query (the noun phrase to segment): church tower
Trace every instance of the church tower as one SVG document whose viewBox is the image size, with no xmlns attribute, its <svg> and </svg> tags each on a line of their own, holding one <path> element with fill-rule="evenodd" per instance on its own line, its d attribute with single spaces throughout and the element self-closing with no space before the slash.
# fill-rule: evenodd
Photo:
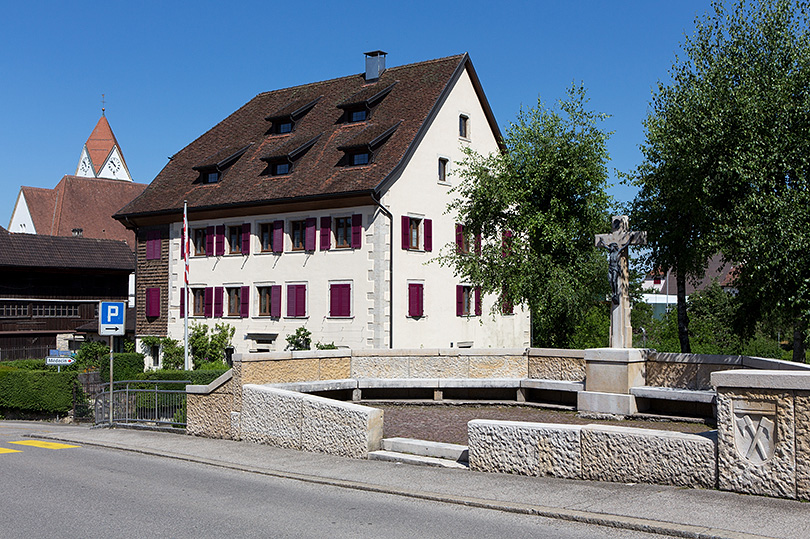
<svg viewBox="0 0 810 539">
<path fill-rule="evenodd" d="M 120 180 L 133 182 L 122 153 L 105 115 L 103 114 L 84 145 L 76 171 L 74 176 L 89 178 L 100 178 Z"/>
</svg>

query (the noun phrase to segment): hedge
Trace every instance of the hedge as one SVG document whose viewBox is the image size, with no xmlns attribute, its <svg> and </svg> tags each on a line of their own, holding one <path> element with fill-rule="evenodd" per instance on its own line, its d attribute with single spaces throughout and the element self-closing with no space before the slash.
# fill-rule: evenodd
<svg viewBox="0 0 810 539">
<path fill-rule="evenodd" d="M 220 368 L 222 369 L 199 370 L 188 371 L 180 370 L 169 370 L 171 369 L 151 371 L 139 375 L 134 379 L 143 380 L 189 380 L 191 385 L 206 385 L 214 380 L 229 370 L 228 368 Z M 162 384 L 162 389 L 184 389 L 184 384 Z"/>
<path fill-rule="evenodd" d="M 68 371 L 59 373 L 47 371 L 21 370 L 3 365 L 0 369 L 0 409 L 13 409 L 25 412 L 67 413 L 73 408 L 73 389 L 77 379 L 77 373 Z"/>
<path fill-rule="evenodd" d="M 130 352 L 132 353 L 113 353 L 113 375 L 114 381 L 127 380 L 136 380 L 144 371 L 144 354 Z M 107 362 L 102 364 L 99 373 L 102 381 L 109 384 L 109 359 Z"/>
</svg>

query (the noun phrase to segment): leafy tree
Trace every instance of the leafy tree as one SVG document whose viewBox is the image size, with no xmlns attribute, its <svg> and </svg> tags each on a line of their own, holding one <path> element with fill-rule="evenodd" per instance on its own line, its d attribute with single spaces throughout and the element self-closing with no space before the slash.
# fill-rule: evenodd
<svg viewBox="0 0 810 539">
<path fill-rule="evenodd" d="M 286 350 L 298 351 L 305 350 L 310 350 L 311 346 L 311 332 L 303 326 L 296 329 L 295 333 L 287 335 L 286 339 L 287 345 Z"/>
<path fill-rule="evenodd" d="M 209 337 L 209 327 L 205 324 L 193 324 L 191 328 L 191 333 L 189 336 L 189 343 L 194 363 L 194 368 L 201 368 L 204 364 L 215 363 L 220 363 L 224 364 L 225 354 L 225 350 L 230 344 L 236 328 L 226 323 L 217 323 L 214 328 Z"/>
<path fill-rule="evenodd" d="M 532 312 L 536 345 L 565 346 L 591 306 L 604 299 L 608 291 L 606 257 L 594 247 L 594 235 L 609 230 L 606 162 L 608 158 L 606 144 L 609 134 L 596 126 L 606 115 L 586 110 L 587 101 L 584 86 L 572 86 L 565 100 L 560 101 L 558 110 L 547 109 L 539 100 L 537 108 L 520 111 L 515 123 L 511 124 L 503 141 L 503 152 L 485 157 L 467 148 L 458 171 L 463 181 L 455 190 L 457 197 L 448 207 L 448 212 L 455 212 L 469 235 L 468 242 L 475 245 L 472 255 L 457 249 L 455 245 L 444 247 L 438 261 L 453 268 L 458 277 L 480 287 L 484 293 L 497 294 L 501 301 L 495 303 L 528 304 Z"/>
</svg>

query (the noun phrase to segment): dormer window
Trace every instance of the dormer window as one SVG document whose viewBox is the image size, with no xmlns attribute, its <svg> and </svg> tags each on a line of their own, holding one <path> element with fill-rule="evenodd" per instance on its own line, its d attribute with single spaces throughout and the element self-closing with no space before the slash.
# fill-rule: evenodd
<svg viewBox="0 0 810 539">
<path fill-rule="evenodd" d="M 272 175 L 276 176 L 281 175 L 289 174 L 291 166 L 290 163 L 276 163 L 272 165 Z"/>
<path fill-rule="evenodd" d="M 364 109 L 349 111 L 349 122 L 352 123 L 361 122 L 366 120 L 368 111 Z"/>
<path fill-rule="evenodd" d="M 383 88 L 376 84 L 369 85 L 336 106 L 344 111 L 340 121 L 346 123 L 357 123 L 369 120 L 373 115 L 374 110 L 392 90 L 396 84 L 396 82 Z"/>
<path fill-rule="evenodd" d="M 270 135 L 274 134 L 278 135 L 292 133 L 295 129 L 297 123 L 316 105 L 320 97 L 313 100 L 303 99 L 291 102 L 265 117 L 265 120 L 271 122 L 270 128 L 266 134 Z"/>
<path fill-rule="evenodd" d="M 367 165 L 370 161 L 370 152 L 367 151 L 363 152 L 359 152 L 350 154 L 350 162 L 352 166 Z"/>
<path fill-rule="evenodd" d="M 296 162 L 319 140 L 320 134 L 302 143 L 300 137 L 286 138 L 286 141 L 274 148 L 271 153 L 259 159 L 267 163 L 267 167 L 262 174 L 273 176 L 281 176 L 291 174 L 296 166 Z"/>
<path fill-rule="evenodd" d="M 208 157 L 200 164 L 192 168 L 200 173 L 195 183 L 206 184 L 216 184 L 223 180 L 223 175 L 247 150 L 253 144 L 251 143 L 236 150 L 231 146 L 226 146 L 217 152 Z"/>
<path fill-rule="evenodd" d="M 338 146 L 338 150 L 344 152 L 344 156 L 341 160 L 340 165 L 345 166 L 360 166 L 370 164 L 373 160 L 375 155 L 396 130 L 400 123 L 389 126 L 371 125 L 363 129 L 358 133 L 354 134 L 345 144 Z"/>
<path fill-rule="evenodd" d="M 283 134 L 292 132 L 293 126 L 293 121 L 287 121 L 285 122 L 281 122 L 276 125 L 276 129 L 278 134 Z"/>
<path fill-rule="evenodd" d="M 220 177 L 220 172 L 218 171 L 214 171 L 212 172 L 208 172 L 205 177 L 205 183 L 211 184 L 216 183 L 219 181 Z"/>
</svg>

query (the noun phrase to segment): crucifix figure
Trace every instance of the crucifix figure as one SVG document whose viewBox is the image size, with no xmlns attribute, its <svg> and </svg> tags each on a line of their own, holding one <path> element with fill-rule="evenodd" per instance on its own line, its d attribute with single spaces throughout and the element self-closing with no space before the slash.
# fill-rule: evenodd
<svg viewBox="0 0 810 539">
<path fill-rule="evenodd" d="M 630 306 L 628 293 L 629 283 L 628 256 L 628 245 L 646 245 L 646 232 L 629 231 L 629 218 L 625 215 L 612 217 L 612 233 L 596 235 L 594 245 L 608 249 L 608 275 L 612 291 L 610 337 L 610 348 L 632 348 L 632 328 L 630 324 Z"/>
</svg>

